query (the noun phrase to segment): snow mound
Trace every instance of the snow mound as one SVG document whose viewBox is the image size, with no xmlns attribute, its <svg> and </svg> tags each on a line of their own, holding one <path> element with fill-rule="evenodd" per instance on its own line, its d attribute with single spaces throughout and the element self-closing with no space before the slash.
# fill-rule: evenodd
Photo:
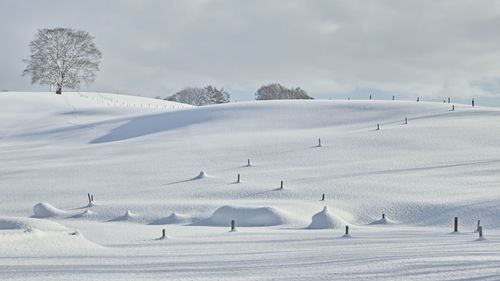
<svg viewBox="0 0 500 281">
<path fill-rule="evenodd" d="M 306 228 L 311 229 L 338 229 L 344 227 L 347 223 L 342 219 L 338 217 L 333 215 L 328 209 L 325 205 L 323 211 L 319 212 L 312 216 L 312 221 L 308 227 Z"/>
<path fill-rule="evenodd" d="M 8 217 L 0 217 L 0 230 L 13 230 L 32 229 L 36 229 L 44 231 L 64 231 L 69 230 L 64 226 L 55 222 L 50 221 L 41 219 L 28 218 Z"/>
<path fill-rule="evenodd" d="M 75 213 L 70 211 L 66 211 L 58 208 L 48 203 L 46 203 L 42 202 L 42 203 L 35 204 L 33 208 L 34 216 L 32 217 L 39 218 L 61 217 L 76 215 L 75 214 Z"/>
<path fill-rule="evenodd" d="M 136 222 L 141 220 L 141 216 L 140 216 L 137 214 L 133 213 L 129 210 L 127 210 L 124 215 L 116 217 L 116 218 L 109 220 L 109 222 L 124 221 L 129 221 Z"/>
<path fill-rule="evenodd" d="M 221 226 L 229 226 L 232 219 L 235 220 L 237 226 L 244 227 L 271 226 L 285 224 L 291 220 L 281 211 L 275 208 L 269 207 L 254 207 L 256 208 L 246 207 L 222 206 L 215 211 L 210 217 L 192 225 Z"/>
<path fill-rule="evenodd" d="M 185 224 L 192 223 L 193 219 L 188 215 L 179 214 L 175 212 L 173 212 L 170 216 L 162 218 L 161 218 L 150 223 L 151 225 L 155 225 L 174 224 Z"/>
<path fill-rule="evenodd" d="M 7 230 L 0 233 L 0 251 L 3 257 L 16 257 L 67 256 L 87 256 L 91 254 L 95 254 L 97 250 L 105 250 L 105 248 L 87 239 L 78 231 L 45 231 L 38 229 L 30 228 L 24 231 L 16 230 Z"/>
<path fill-rule="evenodd" d="M 384 215 L 381 219 L 377 220 L 374 221 L 369 224 L 371 225 L 389 225 L 396 224 L 396 222 L 390 219 L 389 219 Z"/>
<path fill-rule="evenodd" d="M 92 211 L 87 209 L 88 210 L 86 210 L 81 213 L 71 216 L 71 218 L 79 218 L 88 217 L 94 215 L 94 211 L 93 213 Z"/>
<path fill-rule="evenodd" d="M 206 178 L 209 176 L 204 172 L 206 171 L 200 171 L 200 172 L 196 177 L 192 178 L 192 180 L 196 180 Z"/>
</svg>

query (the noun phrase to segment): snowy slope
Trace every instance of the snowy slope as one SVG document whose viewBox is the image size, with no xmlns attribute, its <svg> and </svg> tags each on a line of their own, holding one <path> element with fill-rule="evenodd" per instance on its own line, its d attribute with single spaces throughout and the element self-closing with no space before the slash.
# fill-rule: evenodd
<svg viewBox="0 0 500 281">
<path fill-rule="evenodd" d="M 49 94 L 4 93 L 0 95 L 1 113 L 2 176 L 11 197 L 0 205 L 1 214 L 29 216 L 36 202 L 47 202 L 61 209 L 69 209 L 86 206 L 86 193 L 95 194 L 97 205 L 93 208 L 96 218 L 103 220 L 113 219 L 128 210 L 142 214 L 152 221 L 177 211 L 207 218 L 217 208 L 224 205 L 280 207 L 292 213 L 298 219 L 306 222 L 323 206 L 318 204 L 321 194 L 326 193 L 326 205 L 340 214 L 344 213 L 343 219 L 354 224 L 367 224 L 384 212 L 396 220 L 406 224 L 447 225 L 451 217 L 458 215 L 471 222 L 480 217 L 491 226 L 500 227 L 500 206 L 497 186 L 500 163 L 499 121 L 500 110 L 491 108 L 473 108 L 458 105 L 453 113 L 449 104 L 395 101 L 299 101 L 249 102 L 171 111 L 106 106 L 100 103 L 93 104 L 95 94 L 68 94 L 61 96 Z M 192 180 L 202 169 L 209 177 Z M 132 97 L 113 95 L 118 106 L 118 98 L 128 101 Z M 242 183 L 234 184 L 238 172 L 242 178 Z M 244 168 L 247 158 L 251 159 L 253 166 Z M 284 190 L 277 190 L 282 179 L 285 184 Z M 323 147 L 316 147 L 318 138 L 322 139 Z M 409 124 L 403 125 L 404 116 L 409 118 Z M 377 122 L 382 126 L 380 131 L 375 130 Z M 153 102 L 171 103 L 149 99 Z"/>
<path fill-rule="evenodd" d="M 10 93 L 0 93 L 0 184 L 5 195 L 0 198 L 0 214 L 4 216 L 32 217 L 34 205 L 43 201 L 57 211 L 54 220 L 82 231 L 91 240 L 104 245 L 131 245 L 125 248 L 145 247 L 159 232 L 158 224 L 175 212 L 190 218 L 182 221 L 207 221 L 217 217 L 217 223 L 205 223 L 200 226 L 170 226 L 182 236 L 192 231 L 211 238 L 199 243 L 223 243 L 226 236 L 216 236 L 227 231 L 219 228 L 232 218 L 231 209 L 243 225 L 275 225 L 252 230 L 256 245 L 275 235 L 286 241 L 313 235 L 321 243 L 326 230 L 306 230 L 314 215 L 326 207 L 340 221 L 360 230 L 366 238 L 388 228 L 394 229 L 396 246 L 411 254 L 410 242 L 421 226 L 424 232 L 441 232 L 450 225 L 454 216 L 459 216 L 461 229 L 474 231 L 477 218 L 489 229 L 500 229 L 500 121 L 500 109 L 456 104 L 453 112 L 450 104 L 407 101 L 282 101 L 246 102 L 200 107 L 192 107 L 160 100 L 98 93 L 66 93 L 61 96 L 49 93 Z M 398 224 L 387 226 L 368 226 L 385 214 Z M 258 224 L 251 220 L 255 210 L 280 210 L 277 216 L 259 213 Z M 111 235 L 101 228 L 135 232 L 134 237 Z M 439 248 L 439 242 L 430 236 L 420 245 Z M 88 206 L 87 193 L 94 194 L 95 204 Z M 350 252 L 361 259 L 363 246 Z M 240 243 L 241 251 L 251 256 L 251 249 Z M 367 247 L 373 242 L 368 238 L 358 240 Z M 214 280 L 229 278 L 224 272 Z M 267 217 L 280 223 L 264 223 Z M 224 205 L 224 213 L 213 213 Z M 306 278 L 298 273 L 287 277 Z M 241 182 L 236 184 L 237 174 L 241 174 Z M 187 273 L 175 277 L 194 277 Z M 246 167 L 247 159 L 251 159 L 252 166 Z M 250 274 L 247 279 L 263 277 Z M 201 171 L 205 172 L 205 177 L 197 177 Z M 368 273 L 353 277 L 370 277 Z M 236 235 L 246 235 L 241 229 Z M 447 277 L 439 274 L 430 278 Z M 323 146 L 317 147 L 319 137 Z M 402 123 L 406 116 L 409 124 Z M 325 256 L 338 259 L 325 252 Z M 474 241 L 468 237 L 462 241 Z M 468 276 L 476 276 L 471 270 Z M 490 241 L 497 239 L 491 234 Z M 323 193 L 326 200 L 320 201 Z"/>
</svg>

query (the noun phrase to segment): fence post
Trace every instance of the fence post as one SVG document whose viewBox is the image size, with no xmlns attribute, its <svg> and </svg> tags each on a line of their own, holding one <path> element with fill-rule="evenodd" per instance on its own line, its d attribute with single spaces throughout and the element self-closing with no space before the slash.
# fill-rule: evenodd
<svg viewBox="0 0 500 281">
<path fill-rule="evenodd" d="M 280 189 L 284 189 L 284 184 L 283 180 L 281 180 Z"/>
<path fill-rule="evenodd" d="M 166 238 L 166 230 L 164 229 L 162 229 L 162 238 Z"/>
<path fill-rule="evenodd" d="M 325 201 L 325 194 L 322 194 L 322 198 L 321 201 Z"/>
<path fill-rule="evenodd" d="M 240 183 L 240 174 L 238 174 L 237 177 L 237 183 Z"/>
<path fill-rule="evenodd" d="M 482 226 L 478 226 L 479 238 L 482 238 L 483 236 Z"/>
<path fill-rule="evenodd" d="M 235 230 L 235 220 L 231 220 L 231 231 L 234 232 Z"/>
<path fill-rule="evenodd" d="M 345 227 L 345 236 L 348 236 L 349 234 L 349 227 L 347 224 Z"/>
<path fill-rule="evenodd" d="M 454 232 L 458 232 L 458 217 L 454 217 Z"/>
</svg>

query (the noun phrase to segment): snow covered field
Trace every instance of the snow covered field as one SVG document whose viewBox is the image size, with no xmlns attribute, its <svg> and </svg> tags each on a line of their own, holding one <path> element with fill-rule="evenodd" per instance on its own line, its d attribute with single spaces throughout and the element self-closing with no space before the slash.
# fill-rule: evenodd
<svg viewBox="0 0 500 281">
<path fill-rule="evenodd" d="M 0 279 L 15 280 L 309 280 L 500 280 L 500 109 L 456 104 L 452 112 L 450 104 L 408 101 L 289 101 L 245 102 L 195 108 L 167 101 L 109 94 L 85 93 L 26 93 L 0 92 L 0 184 L 3 195 L 0 199 Z M 474 231 L 480 218 L 486 239 L 480 240 Z M 460 234 L 451 234 L 454 216 L 459 217 Z M 228 232 L 231 219 L 236 220 L 236 232 Z M 350 226 L 350 238 L 343 237 L 345 224 Z M 89 204 L 87 194 L 94 195 L 94 203 Z M 167 239 L 159 239 L 165 227 Z M 380 221 L 383 212 L 388 219 Z"/>
</svg>

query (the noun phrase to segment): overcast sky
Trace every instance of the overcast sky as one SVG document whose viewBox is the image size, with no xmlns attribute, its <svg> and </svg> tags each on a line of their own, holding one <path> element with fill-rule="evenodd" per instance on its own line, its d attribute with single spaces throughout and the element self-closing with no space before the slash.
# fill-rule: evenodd
<svg viewBox="0 0 500 281">
<path fill-rule="evenodd" d="M 256 89 L 263 84 L 278 82 L 288 86 L 300 86 L 315 98 L 365 97 L 371 92 L 375 98 L 388 98 L 394 94 L 399 98 L 433 100 L 442 100 L 450 95 L 454 100 L 468 101 L 473 97 L 483 105 L 500 105 L 500 1 L 471 0 L 467 1 L 400 1 L 290 1 L 250 1 L 182 0 L 132 1 L 88 0 L 82 1 L 0 0 L 0 36 L 0 89 L 19 90 L 47 90 L 45 86 L 32 86 L 29 79 L 20 75 L 25 65 L 21 60 L 29 55 L 28 45 L 38 28 L 68 27 L 87 31 L 94 36 L 96 44 L 104 56 L 95 83 L 80 90 L 100 91 L 165 97 L 187 86 L 203 86 L 209 84 L 225 88 L 232 96 L 233 100 L 252 100 Z"/>
</svg>

